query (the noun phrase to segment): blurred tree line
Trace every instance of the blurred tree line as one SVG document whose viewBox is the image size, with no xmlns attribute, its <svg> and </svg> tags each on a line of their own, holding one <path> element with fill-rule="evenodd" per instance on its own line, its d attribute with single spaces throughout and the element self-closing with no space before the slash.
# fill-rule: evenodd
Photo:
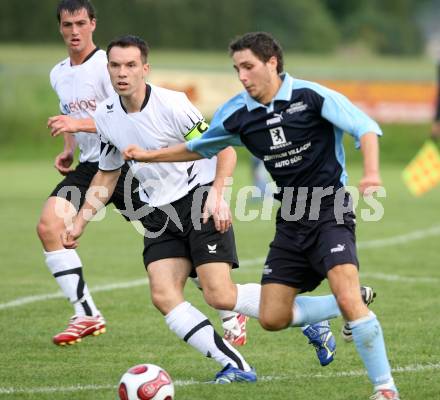
<svg viewBox="0 0 440 400">
<path fill-rule="evenodd" d="M 241 0 L 93 0 L 97 12 L 99 23 L 96 35 L 98 43 L 106 43 L 115 36 L 124 33 L 134 33 L 142 36 L 157 48 L 188 49 L 225 49 L 228 42 L 235 36 L 248 31 L 265 30 L 274 34 L 286 50 L 313 52 L 330 52 L 343 45 L 361 45 L 381 54 L 417 54 L 423 49 L 423 40 L 420 26 L 416 24 L 416 14 L 429 0 Z M 55 13 L 57 0 L 0 0 L 0 42 L 59 42 Z"/>
</svg>

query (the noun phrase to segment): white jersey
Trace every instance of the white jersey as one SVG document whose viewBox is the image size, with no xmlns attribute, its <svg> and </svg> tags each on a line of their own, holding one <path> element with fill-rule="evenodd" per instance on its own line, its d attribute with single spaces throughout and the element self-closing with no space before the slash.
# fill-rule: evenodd
<svg viewBox="0 0 440 400">
<path fill-rule="evenodd" d="M 121 167 L 124 163 L 122 152 L 131 143 L 150 150 L 168 147 L 184 142 L 203 132 L 207 127 L 200 112 L 192 105 L 185 94 L 148 84 L 146 97 L 140 112 L 127 113 L 123 107 L 119 97 L 116 93 L 99 106 L 95 115 L 95 121 L 101 141 L 101 154 L 99 160 L 99 169 L 106 171 L 114 170 Z M 154 207 L 165 205 L 184 197 L 194 187 L 212 182 L 215 178 L 216 158 L 187 162 L 159 163 L 147 163 L 129 162 L 130 168 L 140 183 L 140 196 L 143 201 Z"/>
<path fill-rule="evenodd" d="M 60 107 L 61 113 L 77 119 L 88 118 L 93 118 L 98 105 L 107 98 L 114 92 L 106 66 L 107 62 L 106 52 L 97 49 L 90 54 L 82 64 L 78 65 L 72 66 L 69 57 L 55 66 L 50 73 L 50 81 L 53 88 L 57 94 L 60 101 Z M 80 150 L 79 161 L 82 162 L 88 161 L 96 163 L 99 159 L 99 139 L 98 134 L 79 132 L 74 134 L 75 140 Z"/>
</svg>

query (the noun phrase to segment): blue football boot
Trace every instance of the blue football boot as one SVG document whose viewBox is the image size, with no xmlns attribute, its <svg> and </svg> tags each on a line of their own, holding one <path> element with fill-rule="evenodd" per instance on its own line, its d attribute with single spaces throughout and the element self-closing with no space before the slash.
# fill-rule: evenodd
<svg viewBox="0 0 440 400">
<path fill-rule="evenodd" d="M 213 382 L 211 383 L 220 384 L 227 384 L 235 382 L 257 382 L 257 377 L 254 367 L 249 371 L 244 371 L 238 368 L 233 367 L 231 364 L 227 364 L 221 371 L 217 373 Z"/>
<path fill-rule="evenodd" d="M 336 352 L 336 342 L 334 337 L 331 331 L 329 321 L 323 321 L 317 324 L 309 325 L 304 331 L 303 329 L 303 334 L 309 339 L 309 343 L 313 345 L 315 348 L 317 356 L 322 367 L 330 364 L 334 360 L 334 356 Z"/>
</svg>

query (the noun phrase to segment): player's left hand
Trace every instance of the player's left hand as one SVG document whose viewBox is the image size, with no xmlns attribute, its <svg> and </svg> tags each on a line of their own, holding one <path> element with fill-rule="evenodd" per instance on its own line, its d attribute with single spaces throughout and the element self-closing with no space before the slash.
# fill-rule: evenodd
<svg viewBox="0 0 440 400">
<path fill-rule="evenodd" d="M 379 174 L 375 173 L 373 174 L 367 174 L 362 177 L 359 184 L 359 190 L 361 195 L 370 195 L 372 194 L 376 191 L 382 186 L 382 182 L 380 177 Z"/>
<path fill-rule="evenodd" d="M 207 223 L 210 216 L 212 216 L 215 224 L 215 228 L 221 233 L 228 231 L 232 224 L 232 215 L 229 207 L 223 197 L 218 191 L 215 187 L 211 187 L 203 210 L 203 223 Z"/>
<path fill-rule="evenodd" d="M 51 131 L 51 136 L 55 137 L 61 134 L 66 133 L 75 133 L 78 131 L 77 120 L 69 116 L 65 115 L 58 115 L 49 118 L 47 124 L 48 127 Z"/>
<path fill-rule="evenodd" d="M 146 151 L 139 146 L 137 145 L 130 145 L 123 151 L 122 155 L 127 162 L 128 160 L 143 161 L 142 156 L 145 152 Z"/>
<path fill-rule="evenodd" d="M 73 162 L 73 152 L 65 151 L 64 151 L 58 155 L 55 159 L 54 163 L 54 167 L 58 170 L 61 175 L 66 176 L 69 172 L 73 171 L 73 167 L 72 169 L 71 166 Z"/>
</svg>

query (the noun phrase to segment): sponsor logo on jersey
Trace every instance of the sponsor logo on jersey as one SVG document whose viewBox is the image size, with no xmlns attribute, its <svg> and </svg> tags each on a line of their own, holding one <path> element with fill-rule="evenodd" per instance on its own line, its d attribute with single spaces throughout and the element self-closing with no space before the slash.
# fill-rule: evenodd
<svg viewBox="0 0 440 400">
<path fill-rule="evenodd" d="M 93 111 L 93 113 L 96 109 L 96 100 L 94 99 L 76 99 L 76 100 L 67 104 L 63 104 L 62 106 L 65 114 L 71 114 L 76 112 L 85 111 Z"/>
<path fill-rule="evenodd" d="M 272 125 L 281 122 L 283 118 L 282 112 L 280 113 L 273 113 L 274 117 L 266 121 L 267 126 L 268 125 Z"/>
<path fill-rule="evenodd" d="M 276 146 L 284 144 L 286 144 L 287 141 L 286 140 L 284 132 L 282 127 L 277 127 L 269 130 L 269 131 L 271 135 L 273 145 Z"/>
<path fill-rule="evenodd" d="M 107 113 L 111 113 L 115 110 L 113 110 L 114 104 L 108 105 L 110 104 L 106 104 L 107 112 Z"/>
<path fill-rule="evenodd" d="M 296 102 L 291 104 L 286 111 L 286 113 L 291 114 L 303 111 L 307 109 L 308 107 L 309 106 L 302 101 L 298 102 Z"/>
<path fill-rule="evenodd" d="M 330 249 L 331 254 L 332 253 L 341 252 L 345 250 L 345 244 L 337 244 L 337 246 L 333 248 Z"/>
</svg>

